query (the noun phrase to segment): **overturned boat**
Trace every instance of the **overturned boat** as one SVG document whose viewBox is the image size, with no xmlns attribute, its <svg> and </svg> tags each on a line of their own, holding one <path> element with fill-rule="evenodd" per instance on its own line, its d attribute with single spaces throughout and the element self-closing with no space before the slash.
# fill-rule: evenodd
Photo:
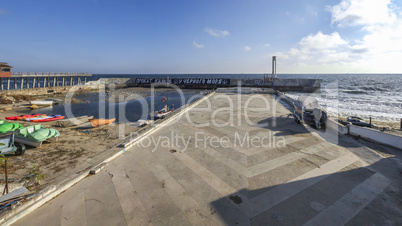
<svg viewBox="0 0 402 226">
<path fill-rule="evenodd" d="M 323 126 L 325 126 L 328 120 L 327 112 L 321 107 L 316 98 L 309 96 L 300 96 L 294 103 L 294 117 L 295 121 L 299 123 L 302 122 L 312 125 L 319 129 Z"/>
<path fill-rule="evenodd" d="M 98 127 L 103 125 L 107 125 L 112 123 L 117 119 L 115 118 L 111 119 L 90 119 L 88 120 L 93 127 Z"/>
</svg>

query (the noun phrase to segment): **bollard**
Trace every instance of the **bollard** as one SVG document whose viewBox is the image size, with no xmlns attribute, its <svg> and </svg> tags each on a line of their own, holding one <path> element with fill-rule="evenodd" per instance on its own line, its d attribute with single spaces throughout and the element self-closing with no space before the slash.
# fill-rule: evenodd
<svg viewBox="0 0 402 226">
<path fill-rule="evenodd" d="M 400 129 L 402 132 L 402 117 L 400 120 Z"/>
</svg>

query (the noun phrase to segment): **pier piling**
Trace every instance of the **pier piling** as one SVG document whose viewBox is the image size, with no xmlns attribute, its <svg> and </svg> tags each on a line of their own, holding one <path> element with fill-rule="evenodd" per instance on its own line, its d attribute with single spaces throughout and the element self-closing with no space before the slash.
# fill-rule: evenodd
<svg viewBox="0 0 402 226">
<path fill-rule="evenodd" d="M 11 76 L 6 77 L 4 76 L 0 76 L 0 91 L 14 89 L 15 90 L 20 89 L 18 90 L 28 89 L 43 88 L 58 87 L 73 86 L 76 84 L 81 85 L 81 81 L 87 81 L 87 77 L 93 75 L 89 73 L 52 73 L 48 72 L 44 73 L 44 72 L 40 73 L 36 72 L 10 72 Z M 11 79 L 14 79 L 14 86 L 13 88 L 10 86 L 11 82 Z M 77 77 L 77 83 L 75 83 L 75 77 Z M 5 79 L 7 79 L 7 85 L 5 85 Z M 59 77 L 61 77 L 61 81 L 59 83 Z M 70 82 L 68 81 L 68 77 L 70 78 Z M 84 77 L 83 79 L 80 77 Z"/>
</svg>

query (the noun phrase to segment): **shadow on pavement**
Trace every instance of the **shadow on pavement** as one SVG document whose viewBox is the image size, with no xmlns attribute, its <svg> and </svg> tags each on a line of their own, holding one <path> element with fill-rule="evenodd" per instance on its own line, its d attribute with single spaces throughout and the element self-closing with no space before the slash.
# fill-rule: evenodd
<svg viewBox="0 0 402 226">
<path fill-rule="evenodd" d="M 342 171 L 330 174 L 326 174 L 297 181 L 285 183 L 254 190 L 242 189 L 235 193 L 219 199 L 211 203 L 214 210 L 227 225 L 302 225 L 317 217 L 319 223 L 313 225 L 324 225 L 329 222 L 335 225 L 345 224 L 352 225 L 374 225 L 395 224 L 402 221 L 402 196 L 401 181 L 397 179 L 399 172 L 396 168 L 388 169 L 388 176 L 393 176 L 391 181 L 373 169 L 382 168 L 389 164 L 389 159 L 383 159 L 369 166 L 349 169 L 345 167 Z M 319 214 L 326 215 L 328 221 L 320 221 Z M 253 178 L 249 178 L 249 184 L 253 183 Z M 344 210 L 338 212 L 338 207 Z"/>
<path fill-rule="evenodd" d="M 291 115 L 292 114 L 290 114 L 286 116 L 272 117 L 259 121 L 257 125 L 253 125 L 256 127 L 268 129 L 277 132 L 274 136 L 283 136 L 301 134 L 311 133 L 307 128 L 300 124 L 296 123 Z"/>
</svg>

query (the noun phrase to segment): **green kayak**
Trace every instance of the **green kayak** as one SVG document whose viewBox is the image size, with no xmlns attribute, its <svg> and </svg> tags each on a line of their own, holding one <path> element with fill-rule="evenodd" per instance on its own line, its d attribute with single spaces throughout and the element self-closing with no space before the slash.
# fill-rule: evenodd
<svg viewBox="0 0 402 226">
<path fill-rule="evenodd" d="M 51 138 L 56 138 L 61 134 L 56 129 L 50 128 L 46 128 L 41 125 L 33 125 L 21 129 L 17 131 L 16 136 L 21 137 L 35 142 L 39 142 L 47 140 Z"/>
<path fill-rule="evenodd" d="M 14 131 L 22 128 L 24 127 L 20 124 L 18 123 L 8 123 L 3 120 L 0 120 L 0 133 L 6 133 L 10 131 Z"/>
</svg>

